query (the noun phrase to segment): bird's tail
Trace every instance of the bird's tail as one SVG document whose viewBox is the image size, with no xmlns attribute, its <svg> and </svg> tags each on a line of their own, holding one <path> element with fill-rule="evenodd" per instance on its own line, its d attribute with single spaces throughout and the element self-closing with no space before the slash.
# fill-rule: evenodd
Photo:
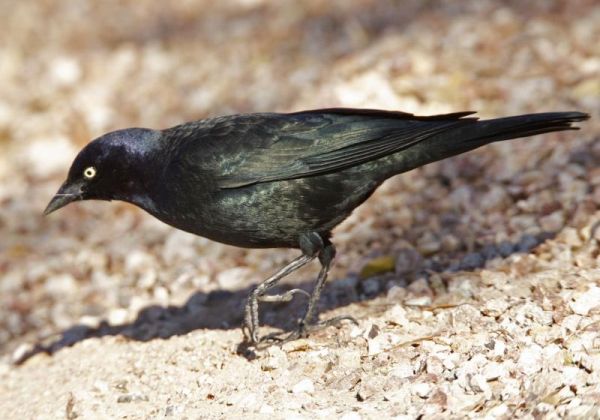
<svg viewBox="0 0 600 420">
<path fill-rule="evenodd" d="M 512 117 L 498 118 L 490 120 L 479 120 L 471 119 L 471 121 L 430 137 L 415 146 L 412 151 L 411 156 L 398 156 L 394 163 L 394 173 L 401 173 L 425 164 L 460 154 L 497 141 L 508 140 L 556 131 L 575 130 L 580 128 L 571 124 L 588 119 L 590 115 L 580 112 L 549 112 L 547 113 L 520 115 Z"/>
<path fill-rule="evenodd" d="M 569 130 L 577 130 L 580 128 L 571 124 L 588 119 L 590 115 L 579 112 L 554 112 L 552 113 L 546 113 L 530 114 L 487 120 L 481 120 L 471 125 L 464 126 L 457 129 L 455 135 L 457 135 L 460 143 L 469 149 L 478 147 L 493 142 L 531 136 L 545 133 Z"/>
<path fill-rule="evenodd" d="M 389 169 L 384 178 L 410 170 L 428 163 L 440 160 L 463 153 L 493 142 L 531 136 L 545 133 L 579 129 L 574 123 L 588 119 L 590 115 L 580 112 L 554 112 L 548 113 L 529 114 L 488 120 L 478 120 L 471 117 L 457 120 L 465 122 L 433 135 L 401 153 L 396 154 L 386 160 Z M 438 117 L 443 120 L 443 115 Z"/>
</svg>

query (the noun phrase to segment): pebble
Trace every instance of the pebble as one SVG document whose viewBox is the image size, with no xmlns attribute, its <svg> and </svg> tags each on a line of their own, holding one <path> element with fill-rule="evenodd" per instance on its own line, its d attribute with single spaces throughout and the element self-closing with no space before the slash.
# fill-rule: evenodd
<svg viewBox="0 0 600 420">
<path fill-rule="evenodd" d="M 110 388 L 108 383 L 104 381 L 100 380 L 98 380 L 94 382 L 93 386 L 93 390 L 101 394 L 104 394 L 108 392 Z"/>
<path fill-rule="evenodd" d="M 486 379 L 482 374 L 476 374 L 470 377 L 469 383 L 470 387 L 474 392 L 483 393 L 486 400 L 491 399 L 492 395 L 492 390 Z"/>
<path fill-rule="evenodd" d="M 308 339 L 300 339 L 285 343 L 281 348 L 286 353 L 301 351 L 306 351 L 315 347 L 313 341 Z M 356 327 L 362 332 L 360 328 Z"/>
<path fill-rule="evenodd" d="M 49 295 L 53 296 L 57 298 L 62 298 L 66 295 L 68 295 L 76 293 L 78 289 L 76 280 L 72 275 L 68 274 L 61 274 L 48 278 L 45 283 L 45 287 Z"/>
<path fill-rule="evenodd" d="M 491 351 L 491 356 L 494 357 L 502 357 L 505 355 L 506 351 L 506 345 L 503 341 L 499 340 L 493 340 L 493 347 Z"/>
<path fill-rule="evenodd" d="M 497 299 L 492 299 L 485 301 L 482 309 L 482 313 L 487 316 L 496 317 L 500 316 L 506 312 L 510 305 L 510 303 L 507 299 L 503 298 L 499 298 Z"/>
<path fill-rule="evenodd" d="M 561 379 L 562 379 L 564 385 L 569 386 L 580 386 L 586 383 L 586 380 L 588 375 L 585 370 L 581 369 L 577 366 L 565 366 L 562 370 L 562 375 Z"/>
<path fill-rule="evenodd" d="M 13 363 L 17 363 L 21 360 L 22 360 L 24 356 L 32 351 L 33 351 L 34 347 L 32 344 L 28 343 L 22 343 L 14 350 L 11 356 L 11 359 Z"/>
<path fill-rule="evenodd" d="M 391 389 L 384 394 L 384 400 L 397 404 L 401 406 L 406 406 L 410 405 L 411 401 L 411 394 L 408 389 L 408 387 L 401 387 L 397 389 Z"/>
<path fill-rule="evenodd" d="M 492 381 L 505 376 L 509 373 L 502 363 L 495 362 L 490 362 L 484 366 L 482 373 L 483 376 L 486 381 Z"/>
<path fill-rule="evenodd" d="M 295 384 L 292 389 L 292 393 L 296 394 L 305 393 L 313 393 L 315 390 L 313 382 L 310 379 L 306 378 Z"/>
<path fill-rule="evenodd" d="M 365 401 L 371 398 L 379 392 L 380 387 L 376 377 L 373 378 L 363 377 L 358 387 L 356 396 L 359 401 Z"/>
<path fill-rule="evenodd" d="M 338 359 L 338 365 L 340 369 L 345 369 L 349 370 L 356 369 L 360 368 L 361 364 L 361 354 L 359 350 L 352 350 L 348 349 L 350 350 L 340 353 Z"/>
<path fill-rule="evenodd" d="M 407 378 L 412 377 L 415 373 L 414 369 L 413 362 L 407 359 L 401 359 L 395 363 L 394 367 L 390 370 L 389 374 L 396 377 L 401 378 Z"/>
<path fill-rule="evenodd" d="M 232 291 L 240 289 L 251 283 L 254 273 L 252 269 L 245 267 L 236 267 L 221 271 L 217 276 L 217 283 L 222 290 Z"/>
<path fill-rule="evenodd" d="M 596 286 L 590 286 L 588 290 L 582 294 L 572 302 L 571 301 L 569 305 L 575 314 L 586 316 L 593 309 L 600 307 L 600 287 Z"/>
<path fill-rule="evenodd" d="M 418 240 L 417 245 L 417 249 L 422 255 L 428 256 L 437 253 L 441 247 L 441 243 L 432 233 L 428 231 Z"/>
<path fill-rule="evenodd" d="M 517 363 L 519 370 L 525 374 L 530 375 L 540 371 L 542 369 L 542 365 L 543 355 L 541 347 L 538 345 L 534 344 L 522 350 Z"/>
<path fill-rule="evenodd" d="M 287 368 L 288 364 L 288 360 L 287 353 L 280 348 L 275 346 L 270 346 L 266 351 L 266 357 L 262 360 L 261 367 L 262 371 L 270 371 L 278 369 L 283 369 Z"/>
<path fill-rule="evenodd" d="M 426 359 L 426 372 L 430 374 L 436 375 L 440 375 L 444 372 L 444 367 L 442 361 L 436 356 L 431 356 Z"/>
<path fill-rule="evenodd" d="M 428 383 L 424 382 L 423 382 L 412 385 L 412 392 L 421 398 L 427 398 L 431 393 L 433 389 L 432 385 Z"/>
<path fill-rule="evenodd" d="M 271 405 L 267 404 L 263 404 L 260 408 L 259 410 L 259 414 L 273 414 L 275 411 L 273 407 Z"/>
<path fill-rule="evenodd" d="M 567 330 L 568 332 L 573 333 L 577 331 L 581 322 L 582 318 L 580 315 L 569 315 L 562 319 L 561 326 Z"/>
<path fill-rule="evenodd" d="M 385 317 L 386 319 L 403 328 L 409 328 L 410 321 L 407 317 L 407 312 L 403 305 L 396 304 L 390 309 L 386 312 Z"/>
<path fill-rule="evenodd" d="M 111 309 L 109 313 L 108 320 L 111 325 L 121 325 L 125 323 L 127 321 L 128 317 L 128 312 L 126 309 L 120 308 L 113 308 L 115 309 Z"/>
<path fill-rule="evenodd" d="M 559 210 L 547 215 L 540 218 L 540 225 L 544 231 L 551 232 L 557 232 L 563 227 L 564 223 L 564 216 L 562 211 Z"/>
<path fill-rule="evenodd" d="M 150 254 L 139 249 L 135 249 L 126 255 L 125 264 L 125 270 L 128 272 L 137 272 L 150 266 L 151 268 L 155 262 L 155 258 Z"/>
<path fill-rule="evenodd" d="M 419 296 L 421 297 L 416 297 L 405 300 L 405 304 L 408 306 L 421 307 L 425 307 L 431 305 L 433 299 L 429 296 Z"/>
<path fill-rule="evenodd" d="M 242 389 L 237 392 L 229 396 L 226 400 L 226 404 L 231 406 L 235 406 L 241 408 L 249 409 L 256 408 L 260 401 L 259 396 L 255 393 L 250 392 Z"/>
<path fill-rule="evenodd" d="M 514 378 L 502 378 L 501 382 L 504 386 L 500 389 L 499 395 L 502 401 L 509 401 L 514 398 L 518 398 L 521 392 L 521 381 Z"/>
</svg>

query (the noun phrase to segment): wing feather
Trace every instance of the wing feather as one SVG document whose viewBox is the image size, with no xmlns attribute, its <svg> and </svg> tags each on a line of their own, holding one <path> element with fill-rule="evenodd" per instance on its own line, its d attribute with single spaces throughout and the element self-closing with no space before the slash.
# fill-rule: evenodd
<svg viewBox="0 0 600 420">
<path fill-rule="evenodd" d="M 206 172 L 213 174 L 216 187 L 222 189 L 237 188 L 253 184 L 305 177 L 334 172 L 396 153 L 439 133 L 460 126 L 473 123 L 477 118 L 463 118 L 472 113 L 468 112 L 428 117 L 416 117 L 411 114 L 391 111 L 340 109 L 325 109 L 287 114 L 252 114 L 223 117 L 203 122 L 205 128 L 202 141 L 191 141 L 183 159 L 187 165 L 193 165 Z M 201 153 L 203 149 L 212 151 L 211 157 Z"/>
</svg>

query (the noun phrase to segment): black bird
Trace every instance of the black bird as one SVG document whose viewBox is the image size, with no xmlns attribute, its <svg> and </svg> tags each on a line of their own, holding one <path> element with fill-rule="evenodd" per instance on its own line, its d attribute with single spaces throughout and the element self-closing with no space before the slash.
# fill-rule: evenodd
<svg viewBox="0 0 600 420">
<path fill-rule="evenodd" d="M 317 326 L 329 325 L 344 317 L 314 324 L 315 308 L 336 250 L 331 240 L 331 230 L 346 218 L 388 178 L 426 164 L 475 149 L 488 143 L 551 132 L 578 129 L 571 124 L 590 118 L 586 113 L 562 112 L 532 114 L 480 121 L 467 112 L 430 116 L 417 116 L 407 113 L 381 110 L 332 108 L 283 114 L 267 113 L 225 116 L 187 123 L 163 130 L 131 128 L 105 134 L 83 148 L 73 162 L 66 180 L 44 211 L 48 214 L 74 201 L 91 199 L 104 200 L 120 200 L 133 203 L 164 222 L 182 230 L 238 247 L 259 248 L 288 247 L 301 249 L 302 255 L 255 288 L 246 302 L 244 329 L 252 343 L 258 343 L 258 301 L 289 301 L 295 293 L 307 293 L 296 288 L 282 295 L 265 295 L 283 277 L 318 257 L 322 266 L 304 316 L 299 325 L 285 340 L 305 334 Z"/>
</svg>

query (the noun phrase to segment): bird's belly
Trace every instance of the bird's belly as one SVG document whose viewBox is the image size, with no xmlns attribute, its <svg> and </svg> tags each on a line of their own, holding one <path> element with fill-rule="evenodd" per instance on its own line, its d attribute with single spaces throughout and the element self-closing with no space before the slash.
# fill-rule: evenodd
<svg viewBox="0 0 600 420">
<path fill-rule="evenodd" d="M 298 247 L 298 240 L 301 234 L 311 232 L 328 233 L 368 197 L 377 186 L 376 182 L 351 182 L 351 178 L 341 176 L 337 174 L 334 178 L 328 175 L 316 177 L 257 184 L 240 188 L 226 189 L 213 193 L 210 198 L 200 198 L 192 205 L 183 206 L 190 211 L 169 220 L 160 217 L 163 221 L 183 230 L 224 243 L 236 246 L 254 248 L 287 247 Z M 181 199 L 188 201 L 194 197 L 188 196 Z"/>
</svg>

